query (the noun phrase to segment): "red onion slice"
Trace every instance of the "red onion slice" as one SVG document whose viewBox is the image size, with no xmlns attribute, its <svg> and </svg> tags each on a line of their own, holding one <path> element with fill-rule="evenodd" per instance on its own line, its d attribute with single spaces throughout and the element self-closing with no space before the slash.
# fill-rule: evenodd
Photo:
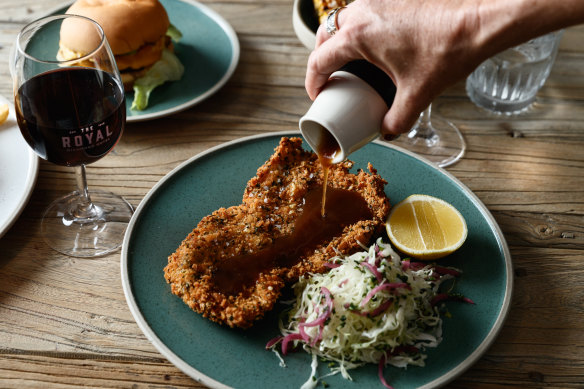
<svg viewBox="0 0 584 389">
<path fill-rule="evenodd" d="M 360 264 L 370 270 L 374 275 L 379 283 L 381 283 L 383 279 L 383 275 L 378 271 L 376 267 L 365 261 L 364 261 Z"/>
<path fill-rule="evenodd" d="M 440 302 L 445 300 L 452 301 L 458 301 L 465 302 L 471 304 L 476 304 L 471 299 L 461 295 L 456 295 L 445 293 L 439 293 L 441 294 L 437 294 L 431 301 L 430 303 L 433 307 L 434 306 Z"/>
<path fill-rule="evenodd" d="M 362 307 L 377 293 L 382 290 L 393 290 L 401 288 L 407 289 L 411 290 L 411 286 L 406 283 L 381 283 L 383 284 L 377 286 L 370 291 L 361 302 L 360 305 Z"/>
<path fill-rule="evenodd" d="M 293 333 L 287 335 L 283 338 L 281 347 L 282 349 L 282 353 L 283 355 L 287 355 L 288 351 L 288 347 L 290 342 L 296 340 L 302 340 L 302 335 L 298 333 Z"/>
</svg>

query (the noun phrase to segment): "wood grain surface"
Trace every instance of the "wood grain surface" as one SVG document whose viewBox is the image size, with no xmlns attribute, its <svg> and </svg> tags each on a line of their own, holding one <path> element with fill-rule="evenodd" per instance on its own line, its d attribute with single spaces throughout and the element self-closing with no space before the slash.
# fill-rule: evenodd
<svg viewBox="0 0 584 389">
<path fill-rule="evenodd" d="M 584 26 L 567 29 L 553 70 L 530 112 L 512 117 L 496 116 L 476 107 L 467 99 L 462 82 L 449 89 L 434 104 L 434 113 L 450 119 L 462 130 L 469 147 L 463 160 L 448 169 L 485 203 L 499 224 L 509 244 L 514 264 L 515 288 L 510 315 L 492 348 L 472 367 L 447 387 L 454 388 L 584 388 L 584 45 Z M 0 241 L 0 388 L 203 388 L 160 355 L 138 328 L 126 304 L 120 280 L 120 252 L 91 260 L 66 257 L 49 249 L 40 237 L 39 216 L 51 200 L 72 190 L 76 184 L 72 170 L 41 161 L 38 181 L 29 203 L 18 220 Z M 292 0 L 256 0 L 224 1 L 204 2 L 232 24 L 241 42 L 241 60 L 232 78 L 217 94 L 191 109 L 159 120 L 129 124 L 115 151 L 88 168 L 89 187 L 120 193 L 136 207 L 152 186 L 177 165 L 196 154 L 224 142 L 259 133 L 297 129 L 298 120 L 311 104 L 303 88 L 305 67 L 309 52 L 298 40 L 292 28 Z M 26 23 L 61 5 L 62 1 L 0 0 L 0 93 L 9 99 L 13 93 L 7 57 L 16 35 Z"/>
</svg>

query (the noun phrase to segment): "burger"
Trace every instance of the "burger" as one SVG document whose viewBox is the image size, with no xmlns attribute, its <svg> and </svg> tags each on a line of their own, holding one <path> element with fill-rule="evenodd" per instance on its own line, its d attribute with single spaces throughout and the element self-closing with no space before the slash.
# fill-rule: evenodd
<svg viewBox="0 0 584 389">
<path fill-rule="evenodd" d="M 79 15 L 95 20 L 103 29 L 116 61 L 126 91 L 134 91 L 134 98 L 131 109 L 142 110 L 147 107 L 150 94 L 154 88 L 167 81 L 175 81 L 180 79 L 184 72 L 184 67 L 174 53 L 173 41 L 178 41 L 182 35 L 170 22 L 166 11 L 158 0 L 77 0 L 65 13 Z M 88 37 L 76 28 L 76 25 L 63 23 L 60 34 L 59 52 L 57 56 L 58 60 L 73 60 L 85 56 L 91 48 L 91 41 L 87 41 Z"/>
</svg>

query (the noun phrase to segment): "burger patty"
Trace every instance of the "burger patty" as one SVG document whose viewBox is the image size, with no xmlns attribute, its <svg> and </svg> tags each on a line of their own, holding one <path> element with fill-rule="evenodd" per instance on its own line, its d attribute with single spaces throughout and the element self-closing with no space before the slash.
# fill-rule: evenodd
<svg viewBox="0 0 584 389">
<path fill-rule="evenodd" d="M 169 36 L 164 35 L 157 41 L 153 43 L 147 43 L 145 44 L 135 51 L 121 55 L 115 55 L 116 63 L 120 72 L 127 71 L 127 70 L 134 71 L 140 70 L 149 67 L 162 58 L 162 50 L 167 49 L 173 51 L 173 45 Z"/>
<path fill-rule="evenodd" d="M 161 59 L 163 50 L 166 49 L 174 52 L 174 46 L 170 37 L 165 35 L 159 39 L 155 44 L 145 44 L 135 52 L 122 55 L 116 55 L 115 57 L 118 68 L 119 69 L 123 85 L 126 92 L 131 91 L 136 80 L 144 76 L 154 63 Z"/>
<path fill-rule="evenodd" d="M 353 164 L 349 160 L 332 166 L 329 175 L 329 187 L 354 192 L 360 196 L 370 211 L 370 217 L 346 226 L 335 236 L 318 244 L 308 252 L 301 252 L 297 260 L 288 264 L 278 263 L 270 267 L 260 267 L 252 282 L 233 286 L 240 272 L 248 272 L 259 265 L 254 260 L 294 233 L 295 222 L 301 217 L 307 196 L 314 190 L 322 187 L 323 179 L 322 170 L 315 154 L 301 148 L 301 138 L 282 138 L 279 145 L 268 161 L 257 170 L 256 176 L 249 180 L 245 189 L 242 204 L 226 208 L 221 208 L 203 218 L 172 255 L 168 256 L 168 263 L 164 270 L 165 279 L 170 284 L 172 293 L 178 296 L 192 309 L 213 321 L 235 327 L 248 328 L 266 312 L 272 309 L 285 285 L 297 281 L 300 276 L 310 273 L 321 273 L 327 270 L 326 263 L 334 256 L 340 254 L 350 254 L 361 249 L 360 244 L 368 244 L 383 228 L 390 206 L 384 188 L 386 183 L 371 165 L 367 166 L 370 174 L 360 170 L 355 174 L 348 172 Z"/>
<path fill-rule="evenodd" d="M 100 24 L 105 34 L 114 57 L 126 91 L 132 90 L 134 81 L 143 76 L 150 67 L 160 60 L 164 49 L 173 50 L 171 39 L 166 35 L 170 25 L 170 20 L 164 6 L 157 0 L 76 0 L 65 13 L 88 17 Z M 82 30 L 73 22 L 69 23 L 64 22 L 60 32 L 59 52 L 57 56 L 59 60 L 75 60 L 83 57 L 95 49 L 92 37 L 93 33 Z M 82 62 L 78 62 L 80 66 L 93 65 Z"/>
</svg>

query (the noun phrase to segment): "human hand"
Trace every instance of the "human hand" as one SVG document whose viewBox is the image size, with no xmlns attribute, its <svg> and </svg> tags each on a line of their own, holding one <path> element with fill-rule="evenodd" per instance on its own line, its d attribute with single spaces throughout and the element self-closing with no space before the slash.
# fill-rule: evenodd
<svg viewBox="0 0 584 389">
<path fill-rule="evenodd" d="M 310 98 L 314 100 L 332 73 L 351 60 L 364 59 L 374 64 L 390 76 L 397 88 L 395 100 L 383 120 L 381 133 L 389 136 L 406 132 L 411 128 L 423 110 L 447 87 L 464 78 L 474 70 L 481 62 L 500 51 L 552 31 L 584 22 L 584 2 L 580 0 L 465 0 L 356 0 L 338 14 L 338 32 L 331 38 L 321 24 L 317 33 L 315 48 L 308 60 L 305 86 Z"/>
<path fill-rule="evenodd" d="M 422 111 L 448 86 L 468 75 L 487 54 L 478 55 L 473 41 L 475 24 L 479 22 L 475 17 L 478 1 L 460 0 L 445 0 L 438 2 L 426 0 L 357 0 L 338 13 L 339 30 L 331 38 L 322 24 L 318 30 L 315 49 L 311 54 L 308 62 L 305 86 L 310 98 L 314 100 L 332 73 L 351 60 L 364 59 L 379 67 L 391 77 L 397 88 L 397 93 L 393 104 L 383 120 L 381 132 L 385 135 L 404 133 L 410 129 Z"/>
</svg>

